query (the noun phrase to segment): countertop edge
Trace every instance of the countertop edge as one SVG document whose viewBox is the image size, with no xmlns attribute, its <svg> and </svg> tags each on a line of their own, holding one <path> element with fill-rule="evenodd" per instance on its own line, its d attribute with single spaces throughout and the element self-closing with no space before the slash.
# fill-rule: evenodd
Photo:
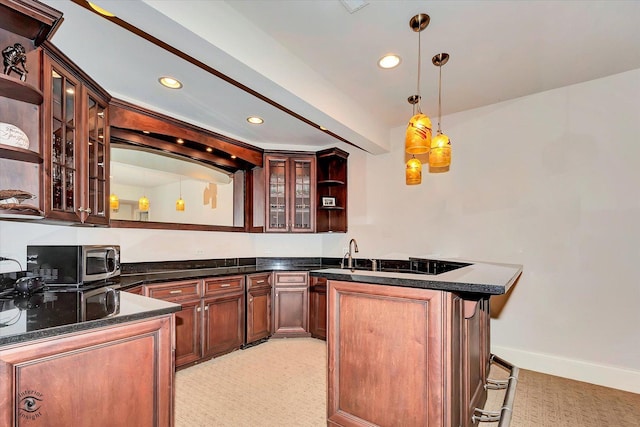
<svg viewBox="0 0 640 427">
<path fill-rule="evenodd" d="M 25 332 L 0 338 L 0 351 L 6 346 L 26 343 L 38 340 L 44 339 L 111 326 L 171 314 L 180 311 L 182 305 L 137 295 L 121 292 L 121 303 L 130 304 L 144 304 L 146 299 L 153 302 L 153 306 L 148 308 L 129 313 L 122 313 L 109 317 L 89 321 L 79 322 L 67 325 L 56 326 L 33 331 Z"/>
</svg>

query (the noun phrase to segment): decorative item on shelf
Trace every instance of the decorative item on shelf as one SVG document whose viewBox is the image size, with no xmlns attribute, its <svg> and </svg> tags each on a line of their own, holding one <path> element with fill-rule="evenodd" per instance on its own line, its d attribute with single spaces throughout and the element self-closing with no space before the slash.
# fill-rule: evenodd
<svg viewBox="0 0 640 427">
<path fill-rule="evenodd" d="M 429 166 L 435 168 L 445 168 L 450 166 L 451 158 L 451 143 L 449 137 L 441 132 L 441 97 L 442 75 L 442 66 L 448 62 L 449 58 L 449 54 L 445 53 L 441 53 L 432 57 L 432 63 L 439 68 L 438 114 L 438 124 L 437 135 L 431 140 L 429 156 Z"/>
<path fill-rule="evenodd" d="M 336 201 L 335 197 L 322 197 L 322 206 L 325 207 L 335 207 L 336 205 Z"/>
<path fill-rule="evenodd" d="M 185 202 L 182 197 L 181 192 L 181 178 L 180 181 L 180 193 L 179 198 L 176 202 L 176 211 L 184 211 L 185 209 Z"/>
<path fill-rule="evenodd" d="M 29 150 L 29 140 L 27 136 L 21 129 L 14 125 L 8 123 L 4 123 L 0 122 L 0 144 L 19 148 Z"/>
<path fill-rule="evenodd" d="M 139 211 L 142 212 L 148 212 L 150 204 L 149 199 L 145 196 L 143 195 L 138 201 Z"/>
<path fill-rule="evenodd" d="M 119 209 L 119 203 L 120 205 L 119 199 L 117 195 L 112 193 L 110 196 L 109 201 L 110 208 L 115 211 L 118 211 Z"/>
<path fill-rule="evenodd" d="M 421 183 L 422 171 L 422 164 L 419 159 L 414 156 L 406 163 L 406 185 L 416 185 Z"/>
<path fill-rule="evenodd" d="M 26 200 L 34 199 L 36 196 L 26 191 L 20 190 L 9 189 L 5 190 L 0 190 L 0 214 L 4 214 L 8 212 L 40 216 L 44 214 L 42 212 L 37 206 L 25 203 L 22 203 Z"/>
<path fill-rule="evenodd" d="M 410 120 L 407 127 L 405 139 L 405 151 L 410 154 L 423 154 L 428 152 L 430 148 L 432 129 L 431 121 L 428 116 L 422 113 L 420 103 L 421 99 L 420 90 L 421 54 L 421 42 L 420 33 L 429 25 L 430 19 L 428 14 L 421 13 L 412 17 L 409 23 L 412 30 L 418 33 L 418 63 L 417 86 L 417 94 L 409 97 L 408 101 L 413 107 L 413 115 Z"/>
<path fill-rule="evenodd" d="M 19 75 L 21 81 L 26 81 L 26 77 L 28 73 L 26 66 L 26 52 L 24 47 L 20 43 L 16 43 L 12 46 L 8 46 L 2 50 L 4 69 L 4 74 L 9 76 L 12 71 Z"/>
</svg>

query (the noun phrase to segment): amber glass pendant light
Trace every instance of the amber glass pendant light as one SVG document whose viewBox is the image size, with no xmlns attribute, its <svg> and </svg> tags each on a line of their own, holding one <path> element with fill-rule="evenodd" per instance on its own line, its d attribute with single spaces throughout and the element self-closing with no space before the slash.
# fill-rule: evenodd
<svg viewBox="0 0 640 427">
<path fill-rule="evenodd" d="M 432 63 L 439 68 L 439 85 L 438 108 L 438 126 L 437 135 L 431 139 L 429 157 L 429 167 L 438 168 L 442 168 L 449 167 L 451 162 L 451 142 L 448 136 L 441 132 L 441 97 L 442 75 L 442 66 L 448 62 L 449 58 L 449 54 L 445 53 L 441 53 L 432 57 Z"/>
<path fill-rule="evenodd" d="M 180 181 L 180 194 L 179 198 L 176 202 L 176 211 L 184 211 L 185 209 L 185 202 L 182 197 L 181 194 L 181 178 Z"/>
<path fill-rule="evenodd" d="M 428 116 L 422 113 L 420 105 L 421 98 L 420 93 L 421 50 L 421 44 L 420 33 L 429 25 L 430 19 L 429 15 L 422 13 L 411 18 L 410 23 L 410 27 L 413 31 L 418 33 L 418 62 L 417 91 L 416 95 L 410 96 L 407 101 L 413 105 L 413 115 L 410 120 L 407 127 L 405 139 L 405 151 L 411 155 L 428 153 L 431 145 L 432 128 L 431 121 Z"/>
<path fill-rule="evenodd" d="M 141 212 L 148 212 L 149 208 L 150 205 L 149 200 L 146 196 L 143 195 L 138 201 L 138 205 L 140 213 Z"/>
<path fill-rule="evenodd" d="M 119 199 L 117 195 L 113 193 L 110 195 L 109 202 L 110 208 L 115 211 L 117 211 L 119 208 Z"/>
<path fill-rule="evenodd" d="M 419 159 L 414 156 L 406 163 L 406 185 L 414 185 L 421 184 L 422 172 L 422 164 Z"/>
</svg>

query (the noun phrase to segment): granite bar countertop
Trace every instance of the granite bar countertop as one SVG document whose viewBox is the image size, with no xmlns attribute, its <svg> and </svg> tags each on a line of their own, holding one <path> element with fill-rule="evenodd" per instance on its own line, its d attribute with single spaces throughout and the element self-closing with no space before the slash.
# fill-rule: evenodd
<svg viewBox="0 0 640 427">
<path fill-rule="evenodd" d="M 429 289 L 466 293 L 490 295 L 498 295 L 506 293 L 522 273 L 522 265 L 479 262 L 463 260 L 466 266 L 438 274 L 425 274 L 413 271 L 397 269 L 393 271 L 383 271 L 374 271 L 362 269 L 345 269 L 335 268 L 312 270 L 309 276 L 316 277 L 321 277 L 332 280 Z M 461 260 L 443 260 L 443 262 L 461 262 Z"/>
<path fill-rule="evenodd" d="M 181 309 L 181 305 L 119 291 L 120 301 L 118 313 L 111 316 L 94 320 L 84 321 L 79 319 L 77 303 L 74 298 L 63 298 L 62 296 L 71 296 L 71 293 L 44 292 L 43 298 L 36 303 L 18 303 L 13 308 L 0 312 L 0 347 L 45 338 L 129 322 L 174 313 Z"/>
<path fill-rule="evenodd" d="M 277 271 L 309 271 L 322 268 L 338 267 L 341 259 L 333 258 L 304 258 L 239 258 L 186 261 L 150 262 L 124 264 L 120 279 L 121 289 L 127 289 L 142 284 L 158 283 L 167 281 L 196 279 L 222 276 L 241 275 Z"/>
</svg>

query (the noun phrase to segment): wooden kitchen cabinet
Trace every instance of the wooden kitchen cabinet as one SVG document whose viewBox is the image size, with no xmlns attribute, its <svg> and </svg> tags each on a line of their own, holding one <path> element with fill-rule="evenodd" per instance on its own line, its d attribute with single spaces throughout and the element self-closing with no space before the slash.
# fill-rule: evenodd
<svg viewBox="0 0 640 427">
<path fill-rule="evenodd" d="M 94 82 L 53 45 L 45 41 L 42 52 L 44 101 L 42 111 L 42 140 L 44 167 L 42 191 L 45 216 L 52 219 L 93 224 L 107 225 L 109 220 L 108 198 L 109 194 L 109 137 L 108 112 L 109 94 Z"/>
<path fill-rule="evenodd" d="M 272 315 L 272 296 L 271 273 L 257 273 L 246 276 L 246 324 L 245 345 L 267 338 L 271 335 Z"/>
<path fill-rule="evenodd" d="M 175 364 L 177 368 L 198 361 L 202 356 L 201 332 L 202 318 L 201 290 L 202 284 L 200 280 L 187 280 L 157 284 L 145 285 L 143 295 L 181 304 L 182 308 L 179 312 L 175 313 L 176 346 L 175 351 Z"/>
<path fill-rule="evenodd" d="M 347 194 L 347 161 L 349 153 L 337 148 L 330 148 L 332 149 L 323 150 L 316 153 L 317 161 L 317 189 L 316 232 L 347 232 L 348 217 L 347 210 L 348 199 Z"/>
<path fill-rule="evenodd" d="M 40 194 L 40 177 L 43 161 L 40 149 L 40 112 L 44 98 L 40 86 L 41 59 L 39 45 L 52 34 L 53 30 L 61 20 L 62 13 L 48 6 L 34 0 L 23 0 L 19 2 L 11 1 L 0 1 L 0 50 L 18 43 L 24 47 L 26 56 L 26 68 L 28 72 L 23 81 L 18 73 L 13 70 L 8 76 L 0 72 L 0 122 L 15 126 L 25 134 L 28 140 L 28 146 L 17 146 L 0 143 L 0 190 L 17 189 L 31 193 L 37 198 Z M 23 204 L 33 206 L 34 210 L 10 209 L 0 209 L 0 219 L 4 217 L 41 216 L 41 199 L 27 200 Z"/>
<path fill-rule="evenodd" d="M 327 316 L 326 296 L 327 294 L 327 279 L 318 277 L 310 277 L 309 294 L 309 331 L 312 337 L 326 340 Z"/>
<path fill-rule="evenodd" d="M 293 337 L 307 337 L 311 335 L 308 330 L 308 272 L 274 272 L 274 311 L 274 332 L 272 337 L 276 338 Z"/>
<path fill-rule="evenodd" d="M 244 276 L 231 276 L 204 280 L 203 316 L 203 358 L 215 357 L 240 348 L 244 342 L 245 318 L 245 290 Z"/>
<path fill-rule="evenodd" d="M 0 426 L 66 426 L 81 425 L 104 427 L 132 425 L 166 427 L 173 426 L 173 409 L 174 365 L 172 354 L 173 346 L 173 323 L 172 314 L 145 320 L 50 338 L 29 343 L 3 347 L 0 351 L 0 403 Z"/>
<path fill-rule="evenodd" d="M 438 427 L 462 426 L 469 427 L 473 425 L 471 418 L 474 408 L 483 406 L 486 399 L 486 391 L 483 386 L 487 378 L 489 352 L 488 343 L 488 299 L 470 300 L 454 293 L 435 290 L 350 282 L 328 281 L 328 425 L 341 426 L 402 425 Z"/>
<path fill-rule="evenodd" d="M 266 154 L 264 158 L 266 203 L 265 210 L 265 232 L 286 232 L 297 233 L 306 232 L 311 233 L 315 232 L 316 201 L 315 197 L 316 191 L 316 160 L 314 154 L 292 154 L 271 152 Z"/>
</svg>

